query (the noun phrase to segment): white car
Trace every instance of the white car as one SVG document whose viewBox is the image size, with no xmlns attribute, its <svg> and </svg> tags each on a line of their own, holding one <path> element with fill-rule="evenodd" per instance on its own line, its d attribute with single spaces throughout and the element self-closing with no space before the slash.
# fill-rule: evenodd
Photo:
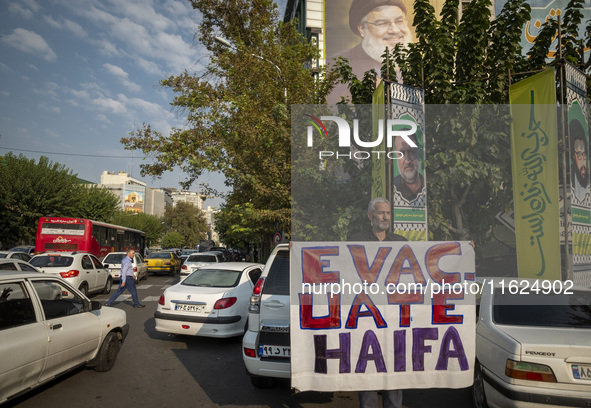
<svg viewBox="0 0 591 408">
<path fill-rule="evenodd" d="M 24 252 L 18 251 L 0 251 L 0 258 L 7 259 L 16 259 L 21 260 L 27 262 L 31 259 L 30 255 Z"/>
<path fill-rule="evenodd" d="M 102 293 L 107 294 L 111 291 L 113 279 L 107 270 L 97 258 L 93 255 L 83 251 L 78 251 L 74 252 L 65 252 L 45 253 L 37 255 L 30 260 L 30 264 L 34 266 L 42 272 L 55 275 L 60 276 L 86 295 L 93 293 Z"/>
<path fill-rule="evenodd" d="M 484 282 L 476 333 L 476 361 L 473 394 L 475 406 L 495 408 L 520 407 L 526 408 L 545 407 L 591 407 L 591 290 L 583 288 L 572 288 L 572 294 L 563 293 L 571 285 L 558 281 L 520 280 L 505 279 L 501 284 L 501 279 Z M 518 288 L 521 293 L 510 294 Z"/>
<path fill-rule="evenodd" d="M 24 271 L 25 272 L 41 272 L 27 262 L 17 259 L 0 259 L 0 270 Z"/>
<path fill-rule="evenodd" d="M 168 288 L 160 298 L 155 314 L 156 330 L 160 332 L 187 335 L 211 337 L 230 337 L 242 335 L 245 330 L 247 322 L 249 300 L 254 286 L 262 272 L 263 264 L 247 263 L 219 263 L 198 270 L 179 283 Z"/>
<path fill-rule="evenodd" d="M 104 267 L 108 270 L 113 280 L 120 281 L 121 267 L 121 261 L 127 256 L 127 252 L 111 252 L 105 256 L 102 262 Z M 147 267 L 140 254 L 136 253 L 132 261 L 133 268 L 134 280 L 137 284 L 141 280 L 148 278 Z"/>
<path fill-rule="evenodd" d="M 221 262 L 223 262 L 223 255 L 218 252 L 203 252 L 189 255 L 181 267 L 180 278 L 183 279 L 198 269 L 202 267 L 207 266 Z"/>
<path fill-rule="evenodd" d="M 0 271 L 0 404 L 79 366 L 86 365 L 93 367 L 97 371 L 108 371 L 113 367 L 120 347 L 129 330 L 125 312 L 116 308 L 101 308 L 101 303 L 90 300 L 62 279 L 48 274 Z"/>
<path fill-rule="evenodd" d="M 265 266 L 263 272 L 252 293 L 249 308 L 248 329 L 243 338 L 243 359 L 252 383 L 255 387 L 265 388 L 273 386 L 276 378 L 291 378 L 290 351 L 290 309 L 289 282 L 290 262 L 289 247 L 286 243 L 277 246 L 272 253 Z"/>
</svg>

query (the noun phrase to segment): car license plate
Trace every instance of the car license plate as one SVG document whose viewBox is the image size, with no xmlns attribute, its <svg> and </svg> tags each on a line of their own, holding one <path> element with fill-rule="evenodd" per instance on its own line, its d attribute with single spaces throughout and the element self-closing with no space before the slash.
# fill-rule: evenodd
<svg viewBox="0 0 591 408">
<path fill-rule="evenodd" d="M 279 346 L 259 345 L 259 356 L 266 357 L 290 357 L 290 346 Z"/>
<path fill-rule="evenodd" d="M 175 310 L 178 311 L 202 312 L 203 312 L 205 306 L 201 305 L 179 304 L 176 304 L 175 306 Z"/>
<path fill-rule="evenodd" d="M 571 368 L 572 366 L 573 377 L 576 379 L 591 381 L 591 365 L 572 365 Z"/>
</svg>

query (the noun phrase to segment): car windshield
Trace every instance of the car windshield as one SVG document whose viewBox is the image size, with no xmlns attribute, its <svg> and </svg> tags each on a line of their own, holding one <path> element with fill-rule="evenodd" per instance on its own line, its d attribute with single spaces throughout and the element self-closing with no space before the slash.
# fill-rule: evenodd
<svg viewBox="0 0 591 408">
<path fill-rule="evenodd" d="M 240 279 L 242 271 L 214 269 L 201 269 L 189 275 L 180 285 L 207 287 L 236 287 Z"/>
<path fill-rule="evenodd" d="M 31 259 L 29 263 L 37 267 L 64 267 L 71 266 L 73 262 L 73 257 L 69 256 L 53 255 L 45 255 L 43 256 L 37 256 Z"/>
<path fill-rule="evenodd" d="M 116 264 L 121 264 L 123 258 L 127 255 L 123 254 L 115 253 L 111 253 L 107 255 L 103 261 L 103 263 Z"/>
<path fill-rule="evenodd" d="M 573 290 L 571 294 L 558 293 L 544 294 L 509 294 L 495 293 L 493 312 L 493 318 L 496 324 L 526 326 L 553 327 L 583 328 L 587 329 L 591 328 L 591 291 L 577 291 Z"/>
<path fill-rule="evenodd" d="M 171 257 L 171 253 L 167 252 L 163 253 L 154 253 L 150 254 L 145 258 L 148 259 L 170 259 Z"/>
<path fill-rule="evenodd" d="M 211 263 L 216 262 L 216 257 L 213 255 L 193 255 L 189 257 L 188 258 L 186 262 L 206 262 Z"/>
</svg>

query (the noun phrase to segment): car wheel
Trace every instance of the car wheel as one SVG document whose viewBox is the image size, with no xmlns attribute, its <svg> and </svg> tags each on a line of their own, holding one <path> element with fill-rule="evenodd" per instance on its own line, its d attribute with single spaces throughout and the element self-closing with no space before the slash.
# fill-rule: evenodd
<svg viewBox="0 0 591 408">
<path fill-rule="evenodd" d="M 488 408 L 484 387 L 484 381 L 482 371 L 480 364 L 476 362 L 474 370 L 474 381 L 472 391 L 473 403 L 476 408 Z"/>
<path fill-rule="evenodd" d="M 275 379 L 271 377 L 251 376 L 251 384 L 257 388 L 272 388 L 275 384 Z"/>
<path fill-rule="evenodd" d="M 143 279 L 146 280 L 148 279 L 148 275 L 147 271 L 144 275 Z"/>
<path fill-rule="evenodd" d="M 108 294 L 111 292 L 112 288 L 112 278 L 110 277 L 108 277 L 107 281 L 103 290 L 103 294 Z"/>
<path fill-rule="evenodd" d="M 88 296 L 88 287 L 86 283 L 82 283 L 78 289 L 86 296 Z"/>
<path fill-rule="evenodd" d="M 117 356 L 119 350 L 120 342 L 118 334 L 114 332 L 110 332 L 106 337 L 99 351 L 97 358 L 97 364 L 94 368 L 94 370 L 100 372 L 104 372 L 109 371 L 113 367 L 116 360 Z"/>
</svg>

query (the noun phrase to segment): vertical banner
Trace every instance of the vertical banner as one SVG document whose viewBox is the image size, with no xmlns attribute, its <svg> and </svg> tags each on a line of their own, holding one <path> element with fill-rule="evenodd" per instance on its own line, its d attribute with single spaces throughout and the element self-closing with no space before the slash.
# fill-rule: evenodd
<svg viewBox="0 0 591 408">
<path fill-rule="evenodd" d="M 372 198 L 381 197 L 386 197 L 386 158 L 382 155 L 374 155 L 372 158 Z M 373 134 L 375 135 L 379 134 L 380 130 L 379 128 L 380 124 L 385 124 L 385 93 L 384 82 L 380 81 L 373 94 L 372 101 L 372 110 L 373 120 L 372 118 Z M 380 151 L 386 151 L 386 140 L 383 140 L 378 147 Z"/>
<path fill-rule="evenodd" d="M 567 62 L 565 66 L 567 111 L 567 128 L 569 152 L 571 204 L 572 233 L 573 279 L 576 283 L 587 287 L 591 286 L 591 239 L 591 193 L 589 171 L 589 132 L 587 116 L 586 85 L 586 74 Z"/>
<path fill-rule="evenodd" d="M 463 388 L 472 385 L 475 356 L 475 295 L 480 287 L 475 281 L 475 264 L 474 251 L 468 242 L 292 242 L 290 253 L 290 320 L 291 356 L 292 385 L 299 391 L 359 391 L 428 388 Z"/>
<path fill-rule="evenodd" d="M 405 237 L 410 241 L 426 241 L 428 236 L 427 221 L 427 193 L 425 173 L 425 135 L 424 90 L 397 83 L 391 83 L 389 89 L 391 102 L 389 115 L 393 119 L 410 120 L 418 126 L 415 134 L 410 136 L 418 147 L 410 147 L 402 138 L 396 137 L 394 143 L 394 151 L 403 153 L 394 162 L 392 167 L 393 176 L 392 196 L 390 200 L 393 206 L 394 232 Z"/>
<path fill-rule="evenodd" d="M 518 277 L 561 280 L 559 225 L 558 159 L 555 76 L 553 68 L 510 86 L 510 103 L 513 122 L 511 132 L 511 149 L 518 272 Z"/>
</svg>

